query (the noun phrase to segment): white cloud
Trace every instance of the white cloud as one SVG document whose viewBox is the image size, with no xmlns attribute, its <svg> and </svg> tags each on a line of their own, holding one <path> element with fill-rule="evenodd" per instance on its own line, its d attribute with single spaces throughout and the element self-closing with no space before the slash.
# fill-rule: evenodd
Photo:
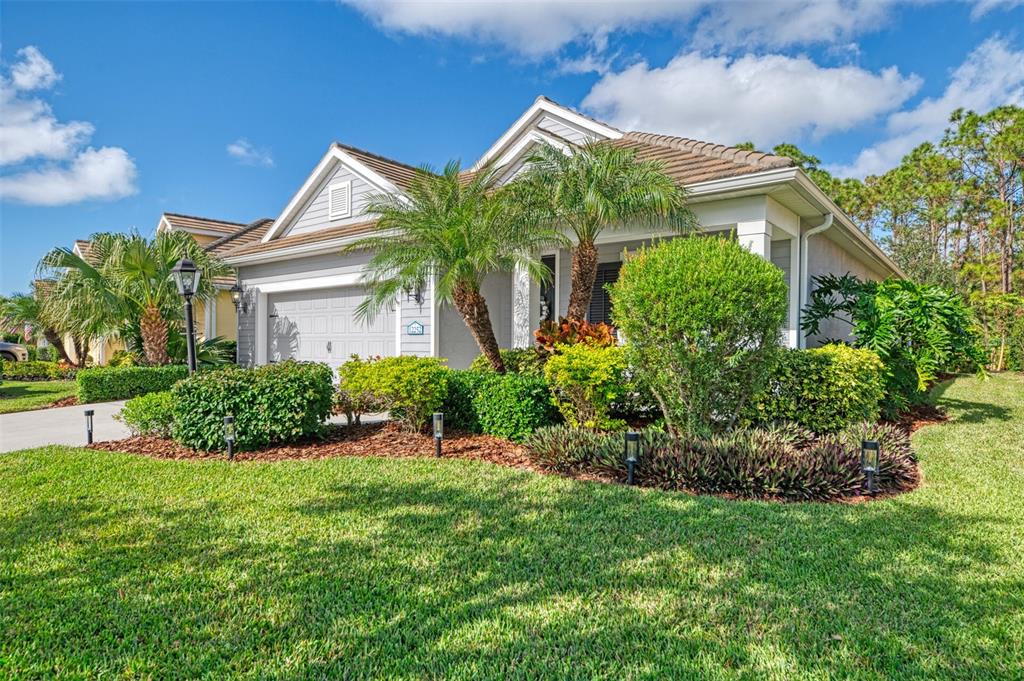
<svg viewBox="0 0 1024 681">
<path fill-rule="evenodd" d="M 0 198 L 39 205 L 60 205 L 90 199 L 117 199 L 135 193 L 136 167 L 125 150 L 114 147 L 93 148 L 86 146 L 95 129 L 90 123 L 81 121 L 59 122 L 46 101 L 27 93 L 51 88 L 62 78 L 51 63 L 36 47 L 30 46 L 17 51 L 19 60 L 8 68 L 9 75 L 0 74 L 0 165 L 4 170 L 4 177 L 0 178 Z"/>
<path fill-rule="evenodd" d="M 581 103 L 585 109 L 621 128 L 653 131 L 724 143 L 750 140 L 761 146 L 848 130 L 896 109 L 919 89 L 920 79 L 913 75 L 903 77 L 894 66 L 876 73 L 853 66 L 822 67 L 805 57 L 747 55 L 737 59 L 704 56 L 694 52 L 679 55 L 659 69 L 642 62 L 600 79 Z"/>
<path fill-rule="evenodd" d="M 598 51 L 604 51 L 609 34 L 654 26 L 693 30 L 696 45 L 734 47 L 759 45 L 772 47 L 846 40 L 860 33 L 884 27 L 895 0 L 788 0 L 784 2 L 767 2 L 763 0 L 735 0 L 731 2 L 712 2 L 708 0 L 645 0 L 615 2 L 587 0 L 520 0 L 516 2 L 489 2 L 478 0 L 454 0 L 439 3 L 434 0 L 339 0 L 354 7 L 386 30 L 415 35 L 453 36 L 477 41 L 497 43 L 533 59 L 546 56 L 573 42 L 585 42 Z"/>
<path fill-rule="evenodd" d="M 1024 4 L 1024 0 L 978 0 L 973 6 L 971 14 L 971 18 L 976 20 L 993 11 L 1007 11 Z"/>
<path fill-rule="evenodd" d="M 65 166 L 46 167 L 0 178 L 0 197 L 29 204 L 50 206 L 68 204 L 90 199 L 112 200 L 125 197 L 135 193 L 136 169 L 134 163 L 125 150 L 114 147 L 103 147 L 99 149 L 89 148 L 79 153 L 71 163 Z"/>
<path fill-rule="evenodd" d="M 245 138 L 241 138 L 227 145 L 226 149 L 229 155 L 236 159 L 242 164 L 247 165 L 266 167 L 272 167 L 274 163 L 272 156 L 269 150 L 265 148 L 257 148 Z"/>
<path fill-rule="evenodd" d="M 938 139 L 947 126 L 950 114 L 958 108 L 986 111 L 1002 104 L 1024 105 L 1024 51 L 1013 51 L 1005 40 L 997 37 L 987 40 L 970 53 L 963 63 L 954 70 L 945 91 L 938 97 L 925 99 L 911 109 L 895 112 L 887 119 L 885 140 L 862 151 L 852 164 L 831 169 L 839 175 L 860 177 L 886 171 L 898 164 L 902 157 L 923 142 Z"/>
</svg>

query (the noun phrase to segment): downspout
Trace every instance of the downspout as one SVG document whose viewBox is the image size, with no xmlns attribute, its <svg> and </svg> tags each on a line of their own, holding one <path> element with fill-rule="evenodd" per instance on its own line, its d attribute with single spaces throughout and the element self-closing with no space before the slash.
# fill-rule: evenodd
<svg viewBox="0 0 1024 681">
<path fill-rule="evenodd" d="M 799 312 L 801 315 L 809 299 L 809 288 L 808 241 L 809 237 L 826 231 L 833 225 L 834 214 L 830 212 L 825 214 L 824 221 L 818 226 L 802 234 L 800 248 L 800 283 L 801 287 L 800 298 L 800 308 Z M 801 349 L 806 347 L 806 336 L 798 323 L 798 334 L 799 341 L 798 345 Z"/>
</svg>

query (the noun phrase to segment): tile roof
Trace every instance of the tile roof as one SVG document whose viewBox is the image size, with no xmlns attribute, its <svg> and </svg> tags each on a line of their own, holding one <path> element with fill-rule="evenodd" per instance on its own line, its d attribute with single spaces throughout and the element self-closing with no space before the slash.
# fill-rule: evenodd
<svg viewBox="0 0 1024 681">
<path fill-rule="evenodd" d="M 660 161 L 663 165 L 665 172 L 683 185 L 759 172 L 772 169 L 794 166 L 794 162 L 788 158 L 680 137 L 643 132 L 631 131 L 610 143 L 617 146 L 634 150 L 639 159 Z"/>
<path fill-rule="evenodd" d="M 401 189 L 407 189 L 420 169 L 413 166 L 378 155 L 356 147 L 335 142 L 334 144 L 388 180 Z"/>
<path fill-rule="evenodd" d="M 92 242 L 89 240 L 75 240 L 73 250 L 76 250 L 85 261 L 91 265 L 95 265 L 97 260 L 93 257 L 92 246 Z"/>
<path fill-rule="evenodd" d="M 273 218 L 263 218 L 254 221 L 234 232 L 207 244 L 203 249 L 219 257 L 231 251 L 260 241 L 274 222 Z"/>
<path fill-rule="evenodd" d="M 363 222 L 278 238 L 265 243 L 260 241 L 242 246 L 224 253 L 222 257 L 231 258 L 244 255 L 254 254 L 300 246 L 346 237 L 371 233 L 376 223 L 375 219 Z"/>
<path fill-rule="evenodd" d="M 219 232 L 226 235 L 233 233 L 246 226 L 245 223 L 235 222 L 189 215 L 165 212 L 162 216 L 173 229 L 180 229 L 186 231 L 197 229 L 214 232 Z"/>
</svg>

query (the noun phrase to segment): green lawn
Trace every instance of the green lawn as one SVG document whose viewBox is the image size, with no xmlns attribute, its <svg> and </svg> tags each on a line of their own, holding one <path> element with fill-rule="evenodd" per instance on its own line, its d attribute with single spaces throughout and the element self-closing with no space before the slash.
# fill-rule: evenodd
<svg viewBox="0 0 1024 681">
<path fill-rule="evenodd" d="M 956 420 L 920 431 L 914 438 L 922 459 L 924 487 L 901 497 L 864 505 L 780 504 L 737 502 L 571 481 L 463 461 L 355 459 L 257 464 L 185 463 L 59 447 L 0 456 L 0 677 L 267 678 L 744 678 L 1023 678 L 1024 647 L 1024 376 L 958 380 L 942 393 Z"/>
<path fill-rule="evenodd" d="M 75 395 L 77 391 L 76 382 L 63 380 L 51 381 L 13 381 L 4 379 L 0 385 L 0 414 L 41 409 L 63 398 Z"/>
</svg>

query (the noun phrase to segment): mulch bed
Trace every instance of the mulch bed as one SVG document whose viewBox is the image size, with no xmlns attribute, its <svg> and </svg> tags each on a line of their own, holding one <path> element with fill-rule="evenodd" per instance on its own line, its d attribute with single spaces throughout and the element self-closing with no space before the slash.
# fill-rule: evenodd
<svg viewBox="0 0 1024 681">
<path fill-rule="evenodd" d="M 912 410 L 902 415 L 892 423 L 905 429 L 909 435 L 910 434 L 923 427 L 940 423 L 947 421 L 949 418 L 948 414 L 942 409 L 934 405 L 920 405 L 912 408 Z"/>
<path fill-rule="evenodd" d="M 62 398 L 42 408 L 55 408 L 64 407 L 75 406 L 79 404 L 78 398 L 75 396 L 67 396 L 69 397 Z"/>
<path fill-rule="evenodd" d="M 317 459 L 350 456 L 374 456 L 391 458 L 434 457 L 434 444 L 432 436 L 404 431 L 392 423 L 376 423 L 350 427 L 330 426 L 324 438 L 313 438 L 296 443 L 250 451 L 236 452 L 235 461 L 267 461 Z M 483 461 L 514 468 L 538 472 L 543 471 L 530 462 L 523 447 L 514 443 L 488 435 L 451 433 L 443 441 L 443 457 Z M 95 443 L 89 447 L 96 450 L 127 452 L 162 459 L 187 460 L 226 458 L 223 451 L 204 452 L 190 449 L 168 439 L 139 436 Z"/>
</svg>

